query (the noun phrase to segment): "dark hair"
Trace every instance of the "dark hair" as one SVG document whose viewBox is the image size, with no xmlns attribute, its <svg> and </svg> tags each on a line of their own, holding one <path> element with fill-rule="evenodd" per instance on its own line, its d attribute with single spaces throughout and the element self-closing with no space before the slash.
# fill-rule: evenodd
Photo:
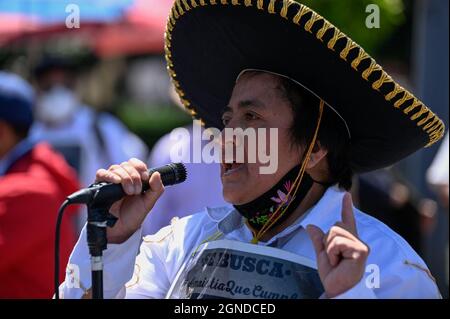
<svg viewBox="0 0 450 319">
<path fill-rule="evenodd" d="M 349 191 L 352 185 L 353 171 L 350 164 L 350 140 L 344 123 L 333 110 L 325 105 L 317 138 L 321 146 L 329 152 L 326 157 L 331 180 L 324 182 L 337 183 L 339 187 Z M 292 106 L 294 117 L 291 133 L 293 142 L 306 147 L 311 143 L 316 127 L 319 114 L 319 106 L 320 100 L 311 93 L 296 83 L 284 77 L 279 77 L 282 92 Z"/>
<path fill-rule="evenodd" d="M 10 126 L 13 131 L 17 137 L 21 140 L 25 139 L 28 135 L 29 134 L 30 126 L 29 125 L 15 124 L 10 124 Z"/>
</svg>

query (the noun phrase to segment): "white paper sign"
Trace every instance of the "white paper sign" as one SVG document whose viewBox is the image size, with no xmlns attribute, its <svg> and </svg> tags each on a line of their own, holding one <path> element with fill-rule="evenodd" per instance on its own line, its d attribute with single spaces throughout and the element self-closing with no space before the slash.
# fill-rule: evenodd
<svg viewBox="0 0 450 319">
<path fill-rule="evenodd" d="M 188 259 L 179 272 L 166 298 L 189 299 L 308 299 L 314 299 L 320 297 L 324 291 L 314 262 L 304 257 L 275 248 L 227 240 L 219 240 L 204 244 Z"/>
</svg>

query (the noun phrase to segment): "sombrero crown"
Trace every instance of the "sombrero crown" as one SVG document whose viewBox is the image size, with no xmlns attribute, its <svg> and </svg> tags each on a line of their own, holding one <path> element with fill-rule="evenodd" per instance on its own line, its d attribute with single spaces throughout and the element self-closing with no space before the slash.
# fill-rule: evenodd
<svg viewBox="0 0 450 319">
<path fill-rule="evenodd" d="M 286 76 L 296 81 L 320 98 L 344 119 L 351 137 L 351 163 L 356 172 L 372 170 L 390 165 L 423 147 L 432 145 L 442 137 L 445 129 L 441 120 L 424 104 L 396 82 L 362 48 L 324 18 L 306 6 L 290 0 L 175 0 L 167 24 L 165 49 L 168 71 L 182 102 L 194 117 L 200 119 L 208 126 L 222 127 L 221 112 L 228 102 L 236 79 L 242 70 L 249 69 L 265 70 Z"/>
</svg>

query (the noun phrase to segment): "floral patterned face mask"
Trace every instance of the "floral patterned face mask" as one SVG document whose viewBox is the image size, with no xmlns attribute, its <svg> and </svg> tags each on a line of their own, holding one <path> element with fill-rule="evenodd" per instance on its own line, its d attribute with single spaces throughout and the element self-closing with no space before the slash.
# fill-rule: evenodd
<svg viewBox="0 0 450 319">
<path fill-rule="evenodd" d="M 296 194 L 288 195 L 300 171 L 301 166 L 299 165 L 292 169 L 276 184 L 268 191 L 251 202 L 241 205 L 234 205 L 235 209 L 243 216 L 247 219 L 248 222 L 254 229 L 259 230 L 265 225 L 276 211 L 279 206 L 282 205 L 281 209 L 276 214 L 280 214 L 287 205 L 291 203 L 289 207 L 279 219 L 272 227 L 283 222 L 299 205 L 310 189 L 313 185 L 313 181 L 309 175 L 305 173 Z"/>
</svg>

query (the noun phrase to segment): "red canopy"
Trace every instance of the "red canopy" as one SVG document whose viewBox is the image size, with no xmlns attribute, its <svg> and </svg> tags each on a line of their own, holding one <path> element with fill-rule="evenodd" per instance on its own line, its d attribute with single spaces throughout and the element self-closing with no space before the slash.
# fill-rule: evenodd
<svg viewBox="0 0 450 319">
<path fill-rule="evenodd" d="M 162 53 L 164 44 L 164 32 L 167 19 L 173 0 L 136 0 L 117 21 L 99 23 L 94 21 L 81 24 L 79 29 L 70 29 L 65 26 L 64 21 L 50 24 L 43 23 L 39 18 L 20 14 L 0 13 L 0 45 L 4 46 L 14 43 L 21 43 L 31 39 L 46 40 L 56 35 L 66 37 L 78 37 L 99 56 L 108 57 L 120 55 L 152 53 Z"/>
</svg>

